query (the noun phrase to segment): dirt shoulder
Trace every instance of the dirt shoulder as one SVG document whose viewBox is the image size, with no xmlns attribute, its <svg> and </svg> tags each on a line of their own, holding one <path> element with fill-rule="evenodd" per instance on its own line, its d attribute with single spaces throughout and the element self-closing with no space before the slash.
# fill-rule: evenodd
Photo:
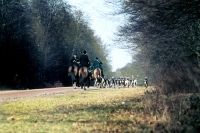
<svg viewBox="0 0 200 133">
<path fill-rule="evenodd" d="M 50 88 L 38 89 L 24 90 L 20 90 L 4 91 L 0 91 L 0 102 L 11 101 L 21 100 L 26 99 L 38 97 L 53 95 L 60 95 L 72 92 L 83 91 L 85 90 L 79 88 L 75 89 L 74 89 L 71 87 L 59 87 L 57 88 Z"/>
</svg>

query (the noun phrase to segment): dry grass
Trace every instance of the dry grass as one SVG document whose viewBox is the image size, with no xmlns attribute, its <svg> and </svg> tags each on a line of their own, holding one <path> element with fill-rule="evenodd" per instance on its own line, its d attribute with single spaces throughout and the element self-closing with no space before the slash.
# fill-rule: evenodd
<svg viewBox="0 0 200 133">
<path fill-rule="evenodd" d="M 140 133 L 157 132 L 169 132 L 180 131 L 181 127 L 177 129 L 171 124 L 172 122 L 170 111 L 167 102 L 168 97 L 164 96 L 160 96 L 166 100 L 160 99 L 156 101 L 156 94 L 152 93 L 146 93 L 145 95 L 146 89 L 142 87 L 137 88 L 113 89 L 107 89 L 89 90 L 82 92 L 72 93 L 61 96 L 55 96 L 32 99 L 1 104 L 0 107 L 0 132 L 4 133 L 9 132 L 52 132 L 59 132 L 57 133 L 70 132 L 76 133 L 85 132 L 128 132 Z M 172 100 L 177 98 L 176 97 L 171 97 Z M 180 122 L 176 121 L 180 126 Z"/>
</svg>

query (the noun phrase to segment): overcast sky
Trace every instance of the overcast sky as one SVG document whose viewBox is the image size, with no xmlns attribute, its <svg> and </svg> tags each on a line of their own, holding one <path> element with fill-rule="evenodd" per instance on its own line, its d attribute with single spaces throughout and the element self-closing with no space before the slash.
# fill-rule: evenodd
<svg viewBox="0 0 200 133">
<path fill-rule="evenodd" d="M 113 40 L 117 37 L 113 34 L 117 32 L 117 28 L 119 25 L 123 25 L 124 21 L 123 17 L 119 18 L 119 16 L 115 16 L 109 15 L 114 9 L 110 6 L 105 3 L 104 0 L 66 0 L 70 5 L 75 6 L 78 11 L 79 9 L 84 12 L 85 15 L 89 17 L 91 21 L 89 22 L 91 27 L 100 38 L 102 39 L 103 43 L 103 44 L 108 45 L 111 51 L 110 52 L 110 58 L 112 67 L 112 71 L 115 71 L 116 69 L 124 67 L 126 64 L 131 62 L 132 60 L 130 53 L 129 54 L 128 50 L 118 49 L 120 48 L 113 47 L 114 42 Z"/>
</svg>

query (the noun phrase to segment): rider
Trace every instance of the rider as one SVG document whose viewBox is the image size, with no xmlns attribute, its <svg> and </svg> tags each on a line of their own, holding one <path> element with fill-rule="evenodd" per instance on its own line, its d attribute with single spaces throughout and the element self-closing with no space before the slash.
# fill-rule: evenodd
<svg viewBox="0 0 200 133">
<path fill-rule="evenodd" d="M 89 59 L 86 51 L 83 51 L 83 53 L 80 57 L 80 67 L 87 67 L 87 69 L 90 65 L 90 60 Z"/>
<path fill-rule="evenodd" d="M 101 67 L 101 64 L 104 64 L 100 61 L 99 60 L 97 56 L 95 60 L 93 63 L 93 65 L 94 69 L 99 68 L 101 69 L 102 73 L 102 77 L 104 77 L 102 65 Z"/>
<path fill-rule="evenodd" d="M 78 71 L 79 69 L 79 62 L 80 64 L 78 57 L 77 59 L 77 54 L 74 53 L 73 56 L 70 61 L 71 62 L 71 66 L 75 65 L 76 66 L 78 67 Z M 78 81 L 77 79 L 77 86 L 79 86 L 79 80 L 77 76 Z"/>
<path fill-rule="evenodd" d="M 73 57 L 71 59 L 71 65 L 76 65 L 79 69 L 79 59 L 78 59 L 76 54 L 73 54 Z"/>
</svg>

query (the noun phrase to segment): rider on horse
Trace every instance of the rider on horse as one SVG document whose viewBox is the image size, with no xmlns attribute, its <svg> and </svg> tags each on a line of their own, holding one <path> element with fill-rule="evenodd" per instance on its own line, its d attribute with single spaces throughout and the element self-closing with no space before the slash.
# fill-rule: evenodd
<svg viewBox="0 0 200 133">
<path fill-rule="evenodd" d="M 90 65 L 90 60 L 89 59 L 86 51 L 83 51 L 83 53 L 80 57 L 80 67 L 87 67 L 87 69 Z"/>
<path fill-rule="evenodd" d="M 87 81 L 88 83 L 88 89 L 90 84 L 90 83 L 88 67 L 90 66 L 90 60 L 89 59 L 86 51 L 83 51 L 83 53 L 80 57 L 80 67 L 81 67 L 79 71 L 79 74 L 81 86 L 82 89 L 84 86 L 84 91 L 85 89 L 85 85 Z"/>
<path fill-rule="evenodd" d="M 78 59 L 76 54 L 74 52 L 73 56 L 70 61 L 71 63 L 72 68 L 73 70 L 71 71 L 74 71 L 74 66 L 77 66 L 77 75 L 74 76 L 77 76 L 73 78 L 76 78 L 77 86 L 79 86 L 79 80 L 78 76 L 79 64 L 79 59 Z M 74 83 L 76 81 L 73 81 L 73 85 Z M 76 88 L 76 87 L 75 86 L 75 88 Z"/>
<path fill-rule="evenodd" d="M 93 69 L 100 68 L 102 72 L 102 77 L 104 77 L 103 70 L 102 66 L 100 65 L 103 64 L 101 61 L 100 62 L 97 56 L 96 59 L 93 63 Z"/>
</svg>

